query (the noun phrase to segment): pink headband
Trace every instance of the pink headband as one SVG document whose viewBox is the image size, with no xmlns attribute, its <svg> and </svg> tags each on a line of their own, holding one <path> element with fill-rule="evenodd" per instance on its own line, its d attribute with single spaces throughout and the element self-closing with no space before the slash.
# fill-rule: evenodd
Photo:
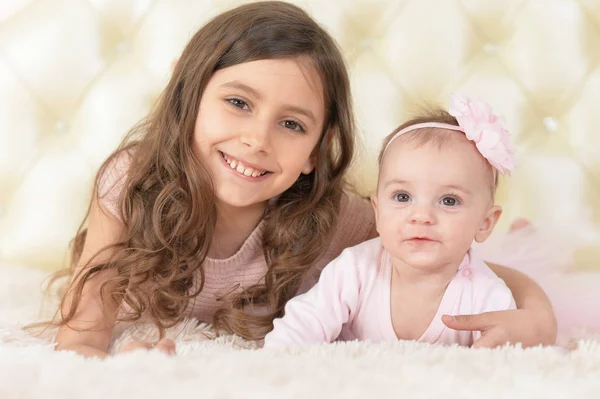
<svg viewBox="0 0 600 399">
<path fill-rule="evenodd" d="M 514 170 L 516 162 L 515 150 L 510 141 L 510 133 L 506 130 L 497 116 L 493 114 L 490 106 L 482 101 L 473 101 L 455 94 L 451 96 L 449 113 L 457 119 L 459 126 L 445 123 L 430 122 L 411 125 L 397 132 L 389 141 L 384 149 L 383 154 L 395 139 L 408 132 L 424 128 L 439 128 L 463 132 L 469 140 L 473 141 L 481 154 L 494 167 L 494 178 L 496 170 L 504 175 L 508 175 Z"/>
</svg>

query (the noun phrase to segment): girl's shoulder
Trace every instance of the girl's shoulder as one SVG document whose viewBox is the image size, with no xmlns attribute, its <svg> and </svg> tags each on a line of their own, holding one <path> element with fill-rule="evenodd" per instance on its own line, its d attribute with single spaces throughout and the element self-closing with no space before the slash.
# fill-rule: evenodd
<svg viewBox="0 0 600 399">
<path fill-rule="evenodd" d="M 375 219 L 374 212 L 370 200 L 351 191 L 345 190 L 340 206 L 340 215 L 339 213 L 337 232 L 341 235 L 350 236 L 362 238 L 356 244 L 365 241 L 373 230 L 375 225 Z"/>
<path fill-rule="evenodd" d="M 119 198 L 124 186 L 131 162 L 133 150 L 122 150 L 112 155 L 111 159 L 108 160 L 100 171 L 98 178 L 97 194 L 99 203 L 105 207 L 111 214 L 121 220 L 119 209 Z"/>
<path fill-rule="evenodd" d="M 338 222 L 334 232 L 330 247 L 328 252 L 330 256 L 336 257 L 346 248 L 352 247 L 372 238 L 372 234 L 375 228 L 375 218 L 373 209 L 369 200 L 351 191 L 345 191 L 340 206 L 340 212 L 338 218 Z"/>
</svg>

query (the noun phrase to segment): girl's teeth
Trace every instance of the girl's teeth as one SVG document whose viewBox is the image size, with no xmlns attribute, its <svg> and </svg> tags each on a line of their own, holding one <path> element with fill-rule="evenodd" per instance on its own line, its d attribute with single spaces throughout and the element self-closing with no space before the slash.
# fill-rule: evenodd
<svg viewBox="0 0 600 399">
<path fill-rule="evenodd" d="M 254 177 L 258 177 L 263 175 L 267 172 L 258 172 L 251 168 L 245 168 L 244 165 L 235 160 L 229 160 L 224 154 L 224 158 L 231 168 L 236 170 L 239 173 L 249 177 L 251 176 Z"/>
</svg>

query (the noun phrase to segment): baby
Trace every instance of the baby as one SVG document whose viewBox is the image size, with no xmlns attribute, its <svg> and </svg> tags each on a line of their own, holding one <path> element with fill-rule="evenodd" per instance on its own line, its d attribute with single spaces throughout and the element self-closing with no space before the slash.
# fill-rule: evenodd
<svg viewBox="0 0 600 399">
<path fill-rule="evenodd" d="M 345 250 L 323 269 L 319 282 L 310 291 L 289 301 L 285 308 L 285 317 L 274 320 L 274 328 L 265 338 L 265 347 L 356 340 L 384 341 L 401 339 L 432 343 L 470 345 L 480 336 L 480 332 L 450 330 L 442 322 L 442 315 L 471 314 L 516 308 L 511 291 L 470 249 L 473 241 L 482 242 L 489 237 L 501 214 L 501 207 L 493 203 L 499 173 L 509 174 L 515 167 L 515 153 L 509 141 L 509 134 L 487 104 L 453 95 L 449 112 L 442 111 L 414 119 L 401 126 L 386 139 L 379 158 L 380 171 L 376 194 L 372 198 L 379 237 Z"/>
</svg>

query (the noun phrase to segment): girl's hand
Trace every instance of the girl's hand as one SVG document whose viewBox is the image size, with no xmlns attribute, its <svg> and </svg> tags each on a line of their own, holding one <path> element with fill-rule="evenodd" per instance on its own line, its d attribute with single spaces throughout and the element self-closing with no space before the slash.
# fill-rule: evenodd
<svg viewBox="0 0 600 399">
<path fill-rule="evenodd" d="M 542 312 L 525 309 L 499 311 L 470 315 L 461 315 L 453 316 L 445 315 L 441 318 L 445 325 L 452 329 L 468 331 L 480 331 L 483 335 L 472 345 L 476 348 L 481 347 L 491 348 L 508 344 L 521 343 L 523 347 L 542 345 L 554 345 L 556 340 L 557 328 L 556 320 L 553 314 L 548 315 Z"/>
<path fill-rule="evenodd" d="M 159 341 L 155 344 L 139 341 L 131 341 L 124 345 L 120 352 L 120 353 L 124 353 L 133 351 L 141 349 L 149 350 L 156 349 L 169 355 L 176 355 L 176 346 L 175 342 L 170 339 L 165 338 Z"/>
</svg>

